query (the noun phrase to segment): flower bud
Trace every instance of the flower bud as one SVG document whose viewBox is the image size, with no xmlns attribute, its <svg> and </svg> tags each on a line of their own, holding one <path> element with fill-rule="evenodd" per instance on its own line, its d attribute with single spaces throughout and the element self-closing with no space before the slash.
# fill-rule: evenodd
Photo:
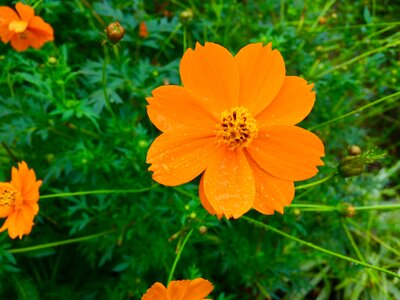
<svg viewBox="0 0 400 300">
<path fill-rule="evenodd" d="M 108 38 L 110 42 L 114 44 L 119 42 L 123 37 L 125 33 L 125 29 L 122 27 L 118 21 L 115 22 L 111 23 L 107 26 L 107 27 L 105 31 Z"/>
<path fill-rule="evenodd" d="M 340 214 L 344 217 L 350 218 L 354 216 L 356 212 L 354 206 L 348 203 L 343 203 L 339 205 L 338 210 Z"/>
<path fill-rule="evenodd" d="M 358 176 L 359 175 L 364 171 L 364 162 L 362 158 L 358 155 L 354 156 L 348 156 L 343 158 L 339 164 L 338 168 L 341 176 L 346 177 Z"/>
<path fill-rule="evenodd" d="M 181 12 L 179 17 L 182 24 L 185 24 L 191 22 L 193 18 L 194 14 L 192 9 L 189 8 Z"/>
<path fill-rule="evenodd" d="M 352 156 L 360 155 L 361 153 L 362 152 L 360 147 L 356 145 L 351 145 L 353 146 L 350 146 L 348 150 L 348 154 Z"/>
<path fill-rule="evenodd" d="M 205 234 L 207 232 L 208 228 L 205 226 L 203 225 L 198 228 L 200 229 L 198 229 L 200 234 Z"/>
<path fill-rule="evenodd" d="M 48 58 L 48 63 L 52 65 L 58 64 L 57 63 L 58 61 L 56 57 L 54 57 L 52 56 Z"/>
</svg>

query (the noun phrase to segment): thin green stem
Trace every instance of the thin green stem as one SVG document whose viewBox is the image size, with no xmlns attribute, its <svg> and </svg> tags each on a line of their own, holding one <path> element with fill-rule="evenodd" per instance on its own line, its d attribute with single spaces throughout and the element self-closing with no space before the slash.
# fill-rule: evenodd
<svg viewBox="0 0 400 300">
<path fill-rule="evenodd" d="M 295 190 L 305 189 L 319 185 L 329 180 L 335 176 L 336 175 L 338 175 L 335 173 L 333 173 L 319 180 L 309 183 L 301 185 L 295 187 Z"/>
<path fill-rule="evenodd" d="M 173 277 L 177 264 L 180 258 L 184 248 L 191 235 L 193 232 L 193 228 L 191 228 L 189 232 L 183 241 L 181 246 L 180 246 L 177 254 L 175 259 L 168 277 L 167 284 L 168 285 L 171 281 Z"/>
<path fill-rule="evenodd" d="M 355 114 L 364 110 L 368 108 L 397 97 L 400 99 L 400 92 L 397 92 L 390 95 L 381 98 L 377 100 L 367 104 L 361 107 L 349 112 L 337 117 L 333 118 L 329 120 L 316 125 L 308 129 L 312 131 L 318 128 L 320 128 L 327 125 Z M 396 101 L 398 100 L 397 98 Z"/>
<path fill-rule="evenodd" d="M 18 162 L 18 161 L 17 157 L 13 154 L 12 150 L 9 148 L 5 142 L 1 142 L 1 144 L 7 153 L 14 162 Z"/>
<path fill-rule="evenodd" d="M 400 44 L 400 40 L 395 42 L 386 44 L 386 45 L 365 52 L 345 62 L 338 64 L 331 68 L 318 74 L 317 77 L 318 78 L 322 77 L 334 71 L 343 67 L 351 64 L 357 61 L 373 54 L 381 52 L 391 47 L 394 47 Z"/>
<path fill-rule="evenodd" d="M 326 211 L 336 211 L 337 209 L 337 207 L 322 205 L 315 204 L 317 205 L 311 204 L 292 204 L 287 208 L 294 208 L 301 209 L 309 211 L 315 211 L 319 212 Z"/>
<path fill-rule="evenodd" d="M 104 47 L 104 57 L 102 71 L 102 84 L 105 101 L 105 104 L 107 109 L 111 114 L 114 119 L 115 119 L 115 115 L 112 109 L 111 103 L 108 95 L 107 86 L 107 78 L 106 76 L 107 62 L 109 58 L 107 47 L 108 47 L 107 43 L 105 43 L 103 47 Z"/>
<path fill-rule="evenodd" d="M 379 205 L 361 206 L 356 206 L 353 208 L 357 211 L 370 210 L 385 210 L 400 209 L 400 204 L 389 204 L 385 205 Z"/>
<path fill-rule="evenodd" d="M 60 193 L 40 196 L 40 199 L 57 198 L 63 197 L 80 196 L 84 195 L 101 194 L 108 194 L 119 193 L 123 194 L 136 193 L 140 193 L 148 191 L 159 185 L 155 184 L 149 187 L 138 189 L 126 189 L 106 190 L 102 190 L 82 191 L 78 192 Z"/>
<path fill-rule="evenodd" d="M 77 238 L 74 238 L 60 241 L 49 243 L 33 246 L 27 247 L 8 250 L 8 252 L 14 254 L 27 252 L 39 250 L 49 248 L 55 247 L 68 244 L 86 241 L 106 235 L 112 232 L 114 232 L 117 230 L 109 230 L 107 231 L 102 232 L 95 234 L 89 235 Z"/>
<path fill-rule="evenodd" d="M 360 260 L 365 263 L 366 262 L 353 237 L 344 219 L 342 219 L 341 222 L 341 224 L 344 230 L 346 235 L 350 242 L 350 243 L 358 258 Z M 370 269 L 368 269 L 368 274 L 369 272 L 370 276 L 376 279 L 373 273 L 372 274 Z"/>
<path fill-rule="evenodd" d="M 318 251 L 347 261 L 353 263 L 385 273 L 400 279 L 400 275 L 386 269 L 366 263 L 352 258 L 332 251 L 321 247 L 314 244 L 310 242 L 305 241 L 296 237 L 286 233 L 269 225 L 263 223 L 259 221 L 253 219 L 246 216 L 242 216 L 242 218 L 258 227 L 268 230 L 272 231 L 280 235 L 297 242 L 310 248 L 314 249 Z"/>
</svg>

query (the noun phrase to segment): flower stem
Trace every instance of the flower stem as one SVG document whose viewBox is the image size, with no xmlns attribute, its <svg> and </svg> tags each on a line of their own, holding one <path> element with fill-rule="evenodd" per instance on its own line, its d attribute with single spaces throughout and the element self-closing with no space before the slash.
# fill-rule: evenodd
<svg viewBox="0 0 400 300">
<path fill-rule="evenodd" d="M 333 173 L 319 180 L 309 183 L 301 185 L 295 187 L 295 190 L 305 189 L 316 186 L 325 182 L 329 180 L 335 176 L 336 174 L 337 173 Z"/>
<path fill-rule="evenodd" d="M 140 193 L 148 191 L 152 189 L 157 186 L 159 185 L 157 184 L 152 185 L 152 186 L 139 189 L 127 189 L 107 190 L 102 190 L 82 191 L 78 192 L 60 193 L 40 196 L 40 199 L 57 198 L 63 197 L 78 196 L 84 195 L 99 194 L 108 194 L 119 193 L 123 194 L 136 193 Z"/>
<path fill-rule="evenodd" d="M 335 122 L 362 111 L 370 107 L 381 103 L 391 99 L 394 98 L 399 98 L 395 100 L 397 101 L 400 97 L 400 92 L 397 92 L 390 95 L 381 98 L 377 100 L 360 107 L 354 110 L 337 117 L 331 119 L 316 125 L 308 129 L 312 131 L 316 129 L 327 125 Z"/>
<path fill-rule="evenodd" d="M 175 259 L 168 277 L 167 284 L 168 285 L 171 281 L 173 277 L 176 267 L 181 255 L 186 244 L 190 237 L 193 232 L 193 228 L 191 228 L 189 232 L 185 238 L 180 246 L 177 254 Z"/>
<path fill-rule="evenodd" d="M 107 43 L 103 45 L 104 49 L 104 56 L 102 72 L 102 84 L 105 101 L 105 104 L 107 109 L 111 114 L 114 119 L 115 119 L 115 115 L 112 109 L 110 100 L 108 95 L 107 86 L 106 70 L 107 66 L 107 62 L 109 58 L 107 47 L 108 47 Z"/>
<path fill-rule="evenodd" d="M 272 231 L 280 235 L 297 242 L 310 248 L 312 248 L 318 251 L 350 262 L 359 265 L 379 271 L 400 279 L 400 275 L 386 269 L 366 263 L 338 253 L 332 251 L 321 247 L 314 244 L 310 242 L 305 241 L 296 237 L 286 233 L 269 225 L 263 223 L 259 221 L 253 219 L 246 216 L 242 216 L 242 218 L 251 223 L 263 229 Z"/>
<path fill-rule="evenodd" d="M 8 252 L 13 254 L 39 250 L 42 249 L 55 247 L 68 244 L 80 242 L 89 240 L 103 236 L 115 231 L 117 230 L 110 230 L 102 232 L 95 234 L 89 235 L 77 238 L 74 238 L 60 241 L 49 243 L 33 246 L 27 247 L 8 250 Z"/>
</svg>

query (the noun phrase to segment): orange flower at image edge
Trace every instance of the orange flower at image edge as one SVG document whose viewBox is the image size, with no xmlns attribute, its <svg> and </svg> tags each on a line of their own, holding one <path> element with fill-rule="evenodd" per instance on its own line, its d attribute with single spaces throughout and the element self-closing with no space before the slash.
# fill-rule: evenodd
<svg viewBox="0 0 400 300">
<path fill-rule="evenodd" d="M 149 288 L 144 296 L 143 294 L 142 300 L 202 300 L 213 290 L 213 286 L 210 282 L 202 278 L 198 278 L 193 280 L 189 280 L 171 281 L 167 288 L 162 284 L 158 282 L 154 284 L 150 289 Z"/>
<path fill-rule="evenodd" d="M 203 206 L 213 215 L 238 218 L 252 208 L 264 214 L 273 214 L 275 210 L 283 214 L 283 207 L 290 204 L 294 196 L 294 181 L 303 180 L 313 177 L 318 171 L 317 166 L 324 165 L 320 158 L 324 155 L 324 147 L 320 139 L 312 133 L 295 125 L 304 119 L 310 113 L 315 101 L 315 93 L 312 88 L 304 79 L 294 76 L 286 76 L 284 61 L 279 51 L 273 50 L 271 44 L 264 46 L 260 43 L 250 44 L 241 49 L 236 56 L 232 56 L 228 50 L 218 44 L 207 43 L 203 46 L 197 44 L 195 50 L 187 49 L 180 63 L 180 74 L 183 86 L 162 86 L 154 90 L 148 99 L 147 111 L 150 119 L 162 133 L 152 144 L 146 156 L 155 181 L 168 186 L 174 186 L 186 183 L 203 173 L 200 181 L 199 194 Z"/>
<path fill-rule="evenodd" d="M 6 43 L 10 42 L 13 48 L 18 51 L 25 51 L 28 47 L 32 47 L 38 49 L 42 47 L 44 43 L 54 40 L 54 35 L 52 27 L 48 23 L 44 22 L 42 18 L 34 15 L 34 11 L 33 8 L 20 2 L 16 3 L 16 11 L 6 6 L 0 6 L 0 37 L 3 42 Z"/>
<path fill-rule="evenodd" d="M 39 208 L 38 204 L 39 196 L 39 187 L 43 184 L 41 180 L 36 181 L 36 176 L 34 170 L 28 168 L 27 164 L 24 161 L 18 164 L 18 169 L 12 167 L 12 178 L 11 182 L 0 182 L 0 218 L 7 218 L 0 229 L 0 233 L 8 229 L 9 236 L 14 239 L 18 236 L 21 239 L 23 235 L 26 235 L 30 233 L 33 225 L 34 216 L 38 214 Z"/>
</svg>

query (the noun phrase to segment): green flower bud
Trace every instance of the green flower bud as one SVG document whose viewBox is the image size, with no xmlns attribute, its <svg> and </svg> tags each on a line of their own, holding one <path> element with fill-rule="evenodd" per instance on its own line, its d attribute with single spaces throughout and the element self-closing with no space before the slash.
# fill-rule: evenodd
<svg viewBox="0 0 400 300">
<path fill-rule="evenodd" d="M 338 168 L 339 172 L 342 177 L 348 177 L 357 176 L 361 174 L 364 170 L 365 165 L 363 159 L 358 155 L 354 156 L 348 156 L 343 158 L 339 164 Z"/>
</svg>

